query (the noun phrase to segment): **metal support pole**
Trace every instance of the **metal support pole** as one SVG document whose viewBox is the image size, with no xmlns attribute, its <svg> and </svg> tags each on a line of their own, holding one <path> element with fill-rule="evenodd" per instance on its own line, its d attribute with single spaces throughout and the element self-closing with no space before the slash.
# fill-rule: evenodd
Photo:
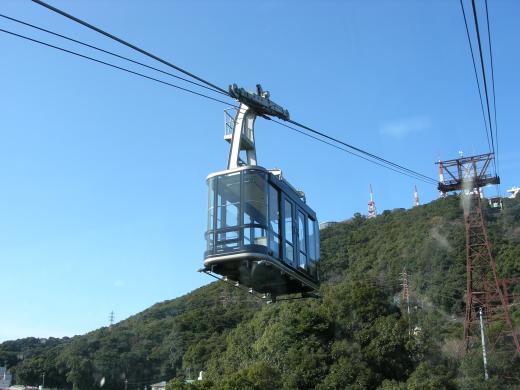
<svg viewBox="0 0 520 390">
<path fill-rule="evenodd" d="M 485 340 L 484 330 L 483 315 L 482 307 L 479 308 L 480 324 L 481 335 L 482 345 L 483 360 L 484 368 L 485 380 L 489 380 L 489 377 L 487 369 L 487 358 Z"/>
</svg>

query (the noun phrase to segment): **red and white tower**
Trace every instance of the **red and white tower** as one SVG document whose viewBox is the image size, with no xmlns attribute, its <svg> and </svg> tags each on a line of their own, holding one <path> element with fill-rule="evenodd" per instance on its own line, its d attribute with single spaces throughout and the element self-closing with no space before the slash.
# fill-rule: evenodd
<svg viewBox="0 0 520 390">
<path fill-rule="evenodd" d="M 445 184 L 444 174 L 443 169 L 443 165 L 439 163 L 442 161 L 439 158 L 438 162 L 439 168 L 439 183 Z M 439 198 L 443 198 L 447 197 L 447 192 L 445 192 L 439 189 Z"/>
<path fill-rule="evenodd" d="M 416 207 L 420 205 L 419 195 L 417 189 L 416 185 L 414 185 L 414 206 Z"/>
<path fill-rule="evenodd" d="M 373 199 L 373 193 L 371 183 L 369 186 L 369 191 L 370 199 L 368 203 L 368 218 L 374 218 L 377 216 L 377 212 L 375 203 Z"/>
</svg>

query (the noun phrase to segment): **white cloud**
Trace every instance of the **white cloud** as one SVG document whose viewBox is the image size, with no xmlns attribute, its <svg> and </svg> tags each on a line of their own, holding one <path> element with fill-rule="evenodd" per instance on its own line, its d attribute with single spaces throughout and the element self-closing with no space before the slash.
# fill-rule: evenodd
<svg viewBox="0 0 520 390">
<path fill-rule="evenodd" d="M 385 123 L 380 126 L 380 132 L 381 134 L 396 138 L 402 138 L 412 133 L 420 132 L 426 130 L 430 129 L 432 126 L 430 119 L 426 117 L 415 117 L 397 121 L 389 122 Z"/>
<path fill-rule="evenodd" d="M 120 280 L 115 280 L 113 284 L 114 287 L 123 287 L 125 285 L 124 281 Z"/>
</svg>

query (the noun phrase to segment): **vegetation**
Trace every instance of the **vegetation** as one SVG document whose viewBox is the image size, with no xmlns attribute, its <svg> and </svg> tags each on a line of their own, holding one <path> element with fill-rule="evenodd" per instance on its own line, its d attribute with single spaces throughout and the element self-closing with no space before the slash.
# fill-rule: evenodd
<svg viewBox="0 0 520 390">
<path fill-rule="evenodd" d="M 46 373 L 46 385 L 59 388 L 123 390 L 126 378 L 128 389 L 141 389 L 146 385 L 170 378 L 167 389 L 417 389 L 481 389 L 520 388 L 520 361 L 499 347 L 489 353 L 491 381 L 483 382 L 483 369 L 479 344 L 468 354 L 463 354 L 461 345 L 465 282 L 465 240 L 463 220 L 458 198 L 454 196 L 409 210 L 384 211 L 378 218 L 369 220 L 358 214 L 349 220 L 322 231 L 321 248 L 322 299 L 290 301 L 265 306 L 244 293 L 219 283 L 212 283 L 180 298 L 160 303 L 110 328 L 104 328 L 73 338 L 41 340 L 27 339 L 0 343 L 0 360 L 7 359 L 19 383 L 38 384 L 42 372 Z M 520 200 L 507 199 L 502 213 L 485 212 L 500 275 L 520 276 Z M 409 316 L 400 301 L 400 274 L 405 266 L 410 275 L 411 311 Z M 520 312 L 514 311 L 512 317 L 520 325 Z M 200 371 L 204 372 L 202 381 L 192 381 Z"/>
</svg>

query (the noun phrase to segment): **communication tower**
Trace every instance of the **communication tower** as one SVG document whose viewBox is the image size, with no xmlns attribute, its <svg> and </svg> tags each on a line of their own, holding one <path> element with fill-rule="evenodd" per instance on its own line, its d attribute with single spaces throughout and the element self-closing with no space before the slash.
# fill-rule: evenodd
<svg viewBox="0 0 520 390">
<path fill-rule="evenodd" d="M 483 217 L 481 199 L 481 188 L 487 185 L 500 183 L 500 178 L 487 172 L 490 165 L 494 158 L 493 153 L 464 157 L 457 159 L 439 162 L 440 171 L 444 171 L 448 176 L 448 180 L 439 183 L 438 188 L 443 193 L 459 191 L 462 199 L 466 234 L 467 276 L 466 307 L 464 326 L 464 339 L 467 350 L 479 341 L 480 310 L 482 309 L 486 324 L 493 322 L 499 322 L 503 324 L 504 332 L 497 336 L 492 345 L 496 345 L 500 339 L 510 338 L 517 354 L 520 354 L 520 344 L 509 314 L 508 302 L 498 277 L 496 264 L 492 254 L 487 231 Z"/>
<path fill-rule="evenodd" d="M 439 167 L 439 183 L 444 185 L 445 181 L 444 176 L 443 165 L 441 164 L 441 160 L 439 159 L 437 163 L 438 163 Z M 447 193 L 439 189 L 439 198 L 443 198 L 447 197 Z"/>
<path fill-rule="evenodd" d="M 377 216 L 377 212 L 375 202 L 373 199 L 373 192 L 371 184 L 369 186 L 369 191 L 370 199 L 368 203 L 368 218 L 374 218 Z"/>
<path fill-rule="evenodd" d="M 414 206 L 416 207 L 420 205 L 419 195 L 417 189 L 416 185 L 414 185 Z"/>
</svg>

